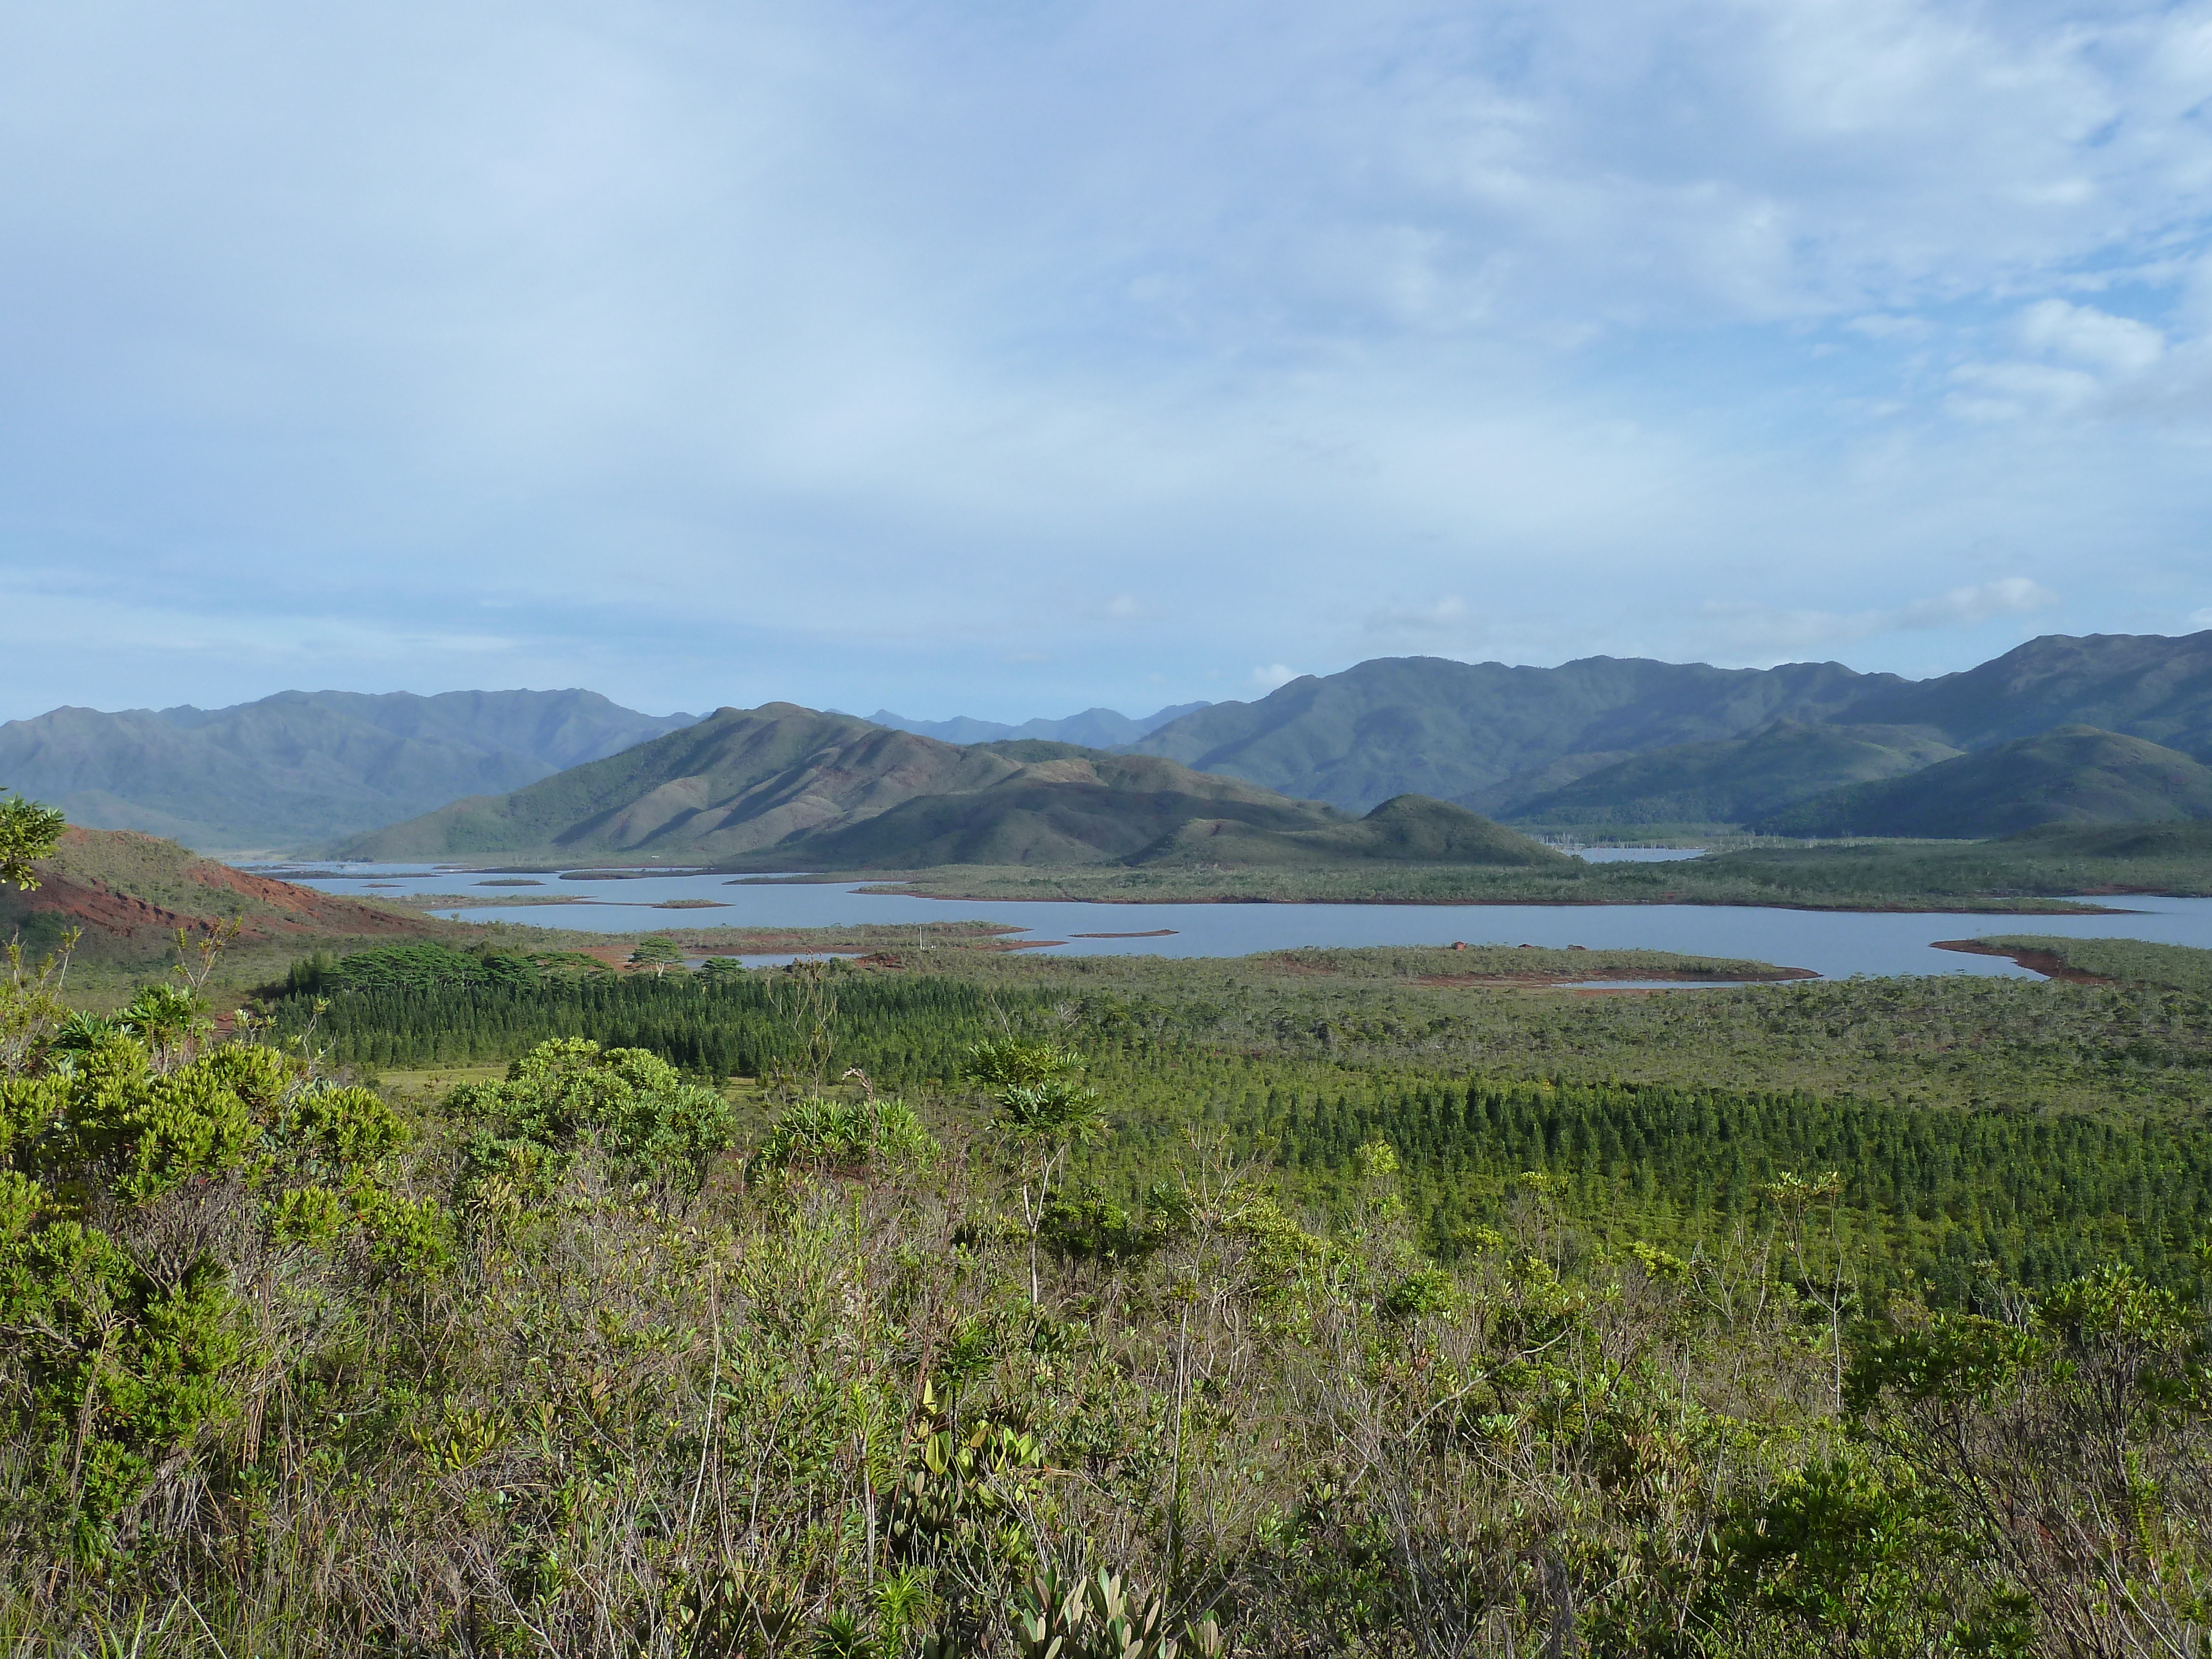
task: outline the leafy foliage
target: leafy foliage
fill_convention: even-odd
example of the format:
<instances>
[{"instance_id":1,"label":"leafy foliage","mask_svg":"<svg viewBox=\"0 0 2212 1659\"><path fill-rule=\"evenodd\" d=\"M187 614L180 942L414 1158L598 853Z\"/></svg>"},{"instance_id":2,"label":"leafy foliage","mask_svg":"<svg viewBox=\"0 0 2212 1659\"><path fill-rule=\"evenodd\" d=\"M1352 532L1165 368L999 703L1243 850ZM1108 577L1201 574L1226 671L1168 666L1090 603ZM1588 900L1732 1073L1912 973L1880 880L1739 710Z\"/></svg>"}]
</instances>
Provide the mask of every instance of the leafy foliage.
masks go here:
<instances>
[{"instance_id":1,"label":"leafy foliage","mask_svg":"<svg viewBox=\"0 0 2212 1659\"><path fill-rule=\"evenodd\" d=\"M0 881L21 890L34 890L39 884L32 865L52 851L67 824L63 812L27 799L19 794L0 802Z\"/></svg>"},{"instance_id":2,"label":"leafy foliage","mask_svg":"<svg viewBox=\"0 0 2212 1659\"><path fill-rule=\"evenodd\" d=\"M450 1107L479 1126L463 1146L466 1191L479 1201L542 1200L568 1171L586 1140L600 1150L608 1170L620 1181L664 1181L693 1192L705 1183L714 1161L735 1142L737 1124L727 1100L714 1090L687 1084L668 1062L645 1049L602 1047L588 1039L568 1038L544 1042L510 1066L504 1081L457 1091Z\"/></svg>"}]
</instances>

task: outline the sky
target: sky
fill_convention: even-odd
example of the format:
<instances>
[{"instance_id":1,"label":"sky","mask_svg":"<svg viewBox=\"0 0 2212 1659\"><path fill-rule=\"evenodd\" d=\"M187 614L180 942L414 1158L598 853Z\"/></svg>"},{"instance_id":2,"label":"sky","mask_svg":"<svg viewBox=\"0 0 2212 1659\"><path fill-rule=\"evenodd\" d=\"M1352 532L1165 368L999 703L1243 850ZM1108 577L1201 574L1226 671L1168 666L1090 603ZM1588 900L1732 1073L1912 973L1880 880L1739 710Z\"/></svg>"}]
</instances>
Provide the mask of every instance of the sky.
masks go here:
<instances>
[{"instance_id":1,"label":"sky","mask_svg":"<svg viewBox=\"0 0 2212 1659\"><path fill-rule=\"evenodd\" d=\"M2212 5L1883 0L1293 0L629 3L71 4L0 15L0 713L238 702L280 690L587 686L654 713L768 702L1004 719L1240 697L1382 654L1550 664L1601 653L1746 665L1819 659L1919 676L1963 669L2041 633L2190 633L2212 619Z\"/></svg>"}]
</instances>

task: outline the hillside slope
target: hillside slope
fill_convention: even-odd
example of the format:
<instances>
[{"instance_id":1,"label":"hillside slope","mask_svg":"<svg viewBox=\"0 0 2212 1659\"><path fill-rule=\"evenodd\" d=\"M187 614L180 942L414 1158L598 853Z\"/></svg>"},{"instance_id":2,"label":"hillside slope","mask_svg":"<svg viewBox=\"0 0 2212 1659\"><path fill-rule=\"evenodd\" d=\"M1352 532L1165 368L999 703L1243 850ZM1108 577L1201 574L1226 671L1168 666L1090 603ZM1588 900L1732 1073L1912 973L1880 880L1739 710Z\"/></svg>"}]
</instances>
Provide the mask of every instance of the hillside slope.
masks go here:
<instances>
[{"instance_id":1,"label":"hillside slope","mask_svg":"<svg viewBox=\"0 0 2212 1659\"><path fill-rule=\"evenodd\" d=\"M236 920L242 945L431 934L448 930L444 924L243 872L197 855L179 844L137 833L70 827L52 855L35 865L40 885L28 892L0 886L0 937L16 937L32 955L53 947L67 927L83 929L78 954L93 960L135 961L158 957L168 949L179 927L191 931Z\"/></svg>"},{"instance_id":2,"label":"hillside slope","mask_svg":"<svg viewBox=\"0 0 2212 1659\"><path fill-rule=\"evenodd\" d=\"M1925 681L1870 689L1850 712L1854 721L1926 726L1963 748L1978 748L2072 725L2084 725L2150 741L2212 762L2212 629L2185 636L2134 635L2041 636L1971 670Z\"/></svg>"},{"instance_id":3,"label":"hillside slope","mask_svg":"<svg viewBox=\"0 0 2212 1659\"><path fill-rule=\"evenodd\" d=\"M1910 774L1960 754L1959 749L1912 728L1808 723L1784 718L1746 738L1662 748L1605 766L1559 787L1516 792L1510 781L1479 798L1500 817L1534 823L1593 825L1684 823L1743 823L1764 818L1798 800L1836 788Z\"/></svg>"},{"instance_id":4,"label":"hillside slope","mask_svg":"<svg viewBox=\"0 0 2212 1659\"><path fill-rule=\"evenodd\" d=\"M1194 813L1249 812L1305 826L1329 820L1325 807L1288 801L1235 779L1200 774L1156 757L1115 755L1065 744L1022 740L961 747L783 702L750 710L722 709L693 727L498 798L459 801L425 817L348 841L339 857L413 859L515 854L701 858L758 867L890 867L967 860L961 852L989 848L996 862L1088 861L1138 849Z\"/></svg>"},{"instance_id":5,"label":"hillside slope","mask_svg":"<svg viewBox=\"0 0 2212 1659\"><path fill-rule=\"evenodd\" d=\"M1129 747L1205 770L1237 776L1291 796L1322 799L1346 811L1364 811L1397 794L1413 793L1463 803L1504 779L1583 753L1624 754L1743 736L1782 717L1827 721L1875 688L1907 684L1893 676L1866 676L1838 664L1796 664L1761 671L1595 657L1546 669L1431 658L1377 659L1326 678L1302 677L1257 702L1220 703L1175 720Z\"/></svg>"},{"instance_id":6,"label":"hillside slope","mask_svg":"<svg viewBox=\"0 0 2212 1659\"><path fill-rule=\"evenodd\" d=\"M2183 753L2141 739L2082 726L2070 726L1966 754L1904 777L1829 791L1773 815L1757 826L1764 832L1800 836L1858 835L1972 838L2009 836L2047 823L2116 823L2212 817L2212 770Z\"/></svg>"},{"instance_id":7,"label":"hillside slope","mask_svg":"<svg viewBox=\"0 0 2212 1659\"><path fill-rule=\"evenodd\" d=\"M298 848L410 817L463 795L507 790L690 724L690 715L650 716L622 708L593 691L453 692L434 696L288 692L234 708L104 712L71 707L0 726L0 785L51 802L88 827L135 830L175 838L202 850L232 852Z\"/></svg>"}]
</instances>

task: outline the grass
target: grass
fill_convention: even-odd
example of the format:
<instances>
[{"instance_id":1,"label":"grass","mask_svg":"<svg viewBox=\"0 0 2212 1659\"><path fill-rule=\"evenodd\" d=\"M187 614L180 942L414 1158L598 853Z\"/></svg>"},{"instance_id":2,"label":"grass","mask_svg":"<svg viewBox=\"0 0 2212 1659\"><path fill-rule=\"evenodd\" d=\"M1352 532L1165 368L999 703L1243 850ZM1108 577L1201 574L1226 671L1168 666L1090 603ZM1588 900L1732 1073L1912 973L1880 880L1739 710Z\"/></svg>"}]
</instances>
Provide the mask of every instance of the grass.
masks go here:
<instances>
[{"instance_id":1,"label":"grass","mask_svg":"<svg viewBox=\"0 0 2212 1659\"><path fill-rule=\"evenodd\" d=\"M2187 1391L2208 1336L2191 1247L2209 1210L2200 1179L2185 1202L2145 1209L2163 1171L2207 1168L2204 1078L2212 1071L2212 1003L2151 979L2105 987L1953 977L1576 1000L1541 989L1547 975L1738 976L1764 965L1650 951L1285 951L1243 960L927 953L951 988L908 969L622 982L625 997L713 1007L763 1002L803 1034L807 1007L778 994L828 989L822 1079L864 1038L915 1062L958 1004L1035 1043L1079 1047L1109 1133L1058 1156L954 1069L908 1066L914 1119L871 1085L760 1110L757 1087L729 1090L728 1156L680 1178L680 1164L642 1161L641 1095L549 1065L482 1088L497 1063L396 1070L383 1080L398 1112L266 1056L161 1055L139 1093L170 1113L102 1115L93 1073L33 1048L0 1070L48 1095L72 1090L57 1127L137 1135L118 1155L73 1133L0 1144L18 1218L0 1278L0 1654L382 1656L958 1653L1024 1650L1014 1621L1033 1567L1104 1568L1165 1599L1169 1627L1217 1615L1233 1652L1279 1656L1540 1651L1735 1659L1805 1652L2179 1653L2200 1627L2212 1469L2201 1401ZM1999 1283L1980 1258L1984 1238L2031 1228L2039 1248L2159 1243L2166 1276ZM1917 1240L1956 1238L1948 1301L1893 1300L1886 1261ZM1912 1104L2005 1108L1978 1121L1853 1104L1899 1091ZM899 1029L866 1027L867 1005L921 994ZM639 1081L710 1127L698 1090ZM1639 1076L1691 1085L1672 1102L1613 1085ZM2143 1123L2147 1111L2185 1111L2190 1133ZM2152 1562L2113 1596L2112 1563ZM2133 1127L2037 1114L2106 1109ZM458 997L425 1026L485 1012ZM894 1122L902 1148L849 1132Z\"/></svg>"}]
</instances>

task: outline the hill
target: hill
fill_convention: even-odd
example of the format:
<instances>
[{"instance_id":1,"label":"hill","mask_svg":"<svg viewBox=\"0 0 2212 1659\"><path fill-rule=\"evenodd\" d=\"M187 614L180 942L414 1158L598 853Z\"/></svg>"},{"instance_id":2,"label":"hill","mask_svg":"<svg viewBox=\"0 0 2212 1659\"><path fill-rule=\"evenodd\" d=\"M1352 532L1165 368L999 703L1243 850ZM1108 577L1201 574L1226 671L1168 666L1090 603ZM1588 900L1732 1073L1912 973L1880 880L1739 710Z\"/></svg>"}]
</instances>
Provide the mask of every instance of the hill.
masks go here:
<instances>
[{"instance_id":1,"label":"hill","mask_svg":"<svg viewBox=\"0 0 2212 1659\"><path fill-rule=\"evenodd\" d=\"M727 860L755 859L775 848L777 866L833 855L863 860L855 868L915 861L893 845L987 834L1010 847L1044 847L1062 831L1033 822L1001 797L995 830L969 823L971 808L916 810L888 830L834 842L828 838L924 798L965 798L1016 779L1032 786L1097 787L1106 794L1076 812L1094 818L1109 796L1143 820L1139 795L1167 793L1206 801L1265 803L1312 813L1233 779L1194 773L1171 763L1030 739L962 746L785 702L750 710L724 708L694 726L501 797L462 800L416 820L346 841L337 857L414 859L514 854L672 856ZM1059 798L1072 804L1082 797L1079 787Z\"/></svg>"},{"instance_id":2,"label":"hill","mask_svg":"<svg viewBox=\"0 0 2212 1659\"><path fill-rule=\"evenodd\" d=\"M730 860L758 852L793 836L844 828L921 795L980 788L1012 775L1022 763L984 748L965 748L781 702L747 710L725 708L691 726L503 794L464 799L415 819L351 838L332 848L334 857L412 860L527 854L582 856L623 854Z\"/></svg>"},{"instance_id":3,"label":"hill","mask_svg":"<svg viewBox=\"0 0 2212 1659\"><path fill-rule=\"evenodd\" d=\"M140 830L179 840L204 852L295 849L410 817L464 795L508 790L692 723L690 715L653 716L622 708L593 691L461 691L434 696L287 692L233 708L105 712L70 707L0 726L0 785L46 800L88 827Z\"/></svg>"},{"instance_id":4,"label":"hill","mask_svg":"<svg viewBox=\"0 0 2212 1659\"><path fill-rule=\"evenodd\" d=\"M1158 758L1026 738L961 747L787 703L721 710L692 727L497 798L469 800L342 844L337 856L408 860L505 855L702 859L745 869L911 869L951 865L1085 864L1188 855L1179 837L1217 841L1207 859L1264 862L1375 858L1492 862L1558 856L1464 811L1439 803L1401 804L1361 824L1348 824L1331 808Z\"/></svg>"},{"instance_id":5,"label":"hill","mask_svg":"<svg viewBox=\"0 0 2212 1659\"><path fill-rule=\"evenodd\" d=\"M1599 825L1674 823L1744 823L1760 820L1797 800L1838 787L1903 775L1957 756L1960 750L1910 727L1826 725L1782 719L1745 738L1663 748L1613 763L1559 787L1516 791L1510 781L1477 798L1501 817L1535 823Z\"/></svg>"},{"instance_id":6,"label":"hill","mask_svg":"<svg viewBox=\"0 0 2212 1659\"><path fill-rule=\"evenodd\" d=\"M1033 719L1018 726L960 716L941 721L917 720L882 708L868 718L872 724L959 744L1013 739L1034 739L1072 743L1100 749L1132 744L1170 720L1210 706L1199 702L1164 708L1150 715L1133 719L1112 709L1096 707L1060 720Z\"/></svg>"},{"instance_id":7,"label":"hill","mask_svg":"<svg viewBox=\"0 0 2212 1659\"><path fill-rule=\"evenodd\" d=\"M1742 737L1782 717L1826 722L1875 688L1908 684L1893 676L1867 676L1832 662L1743 671L1596 656L1550 669L1465 663L1434 658L1377 659L1326 678L1302 677L1257 702L1219 703L1170 722L1130 748L1358 812L1407 792L1473 805L1480 793L1517 774L1538 771L1571 755L1601 754L1612 760L1652 749Z\"/></svg>"},{"instance_id":8,"label":"hill","mask_svg":"<svg viewBox=\"0 0 2212 1659\"><path fill-rule=\"evenodd\" d=\"M2082 726L2069 726L1947 760L1911 775L1829 791L1773 815L1757 826L1764 832L1797 836L1861 835L1960 838L2003 836L2048 823L2107 823L2212 817L2212 770L2179 752L2144 740Z\"/></svg>"},{"instance_id":9,"label":"hill","mask_svg":"<svg viewBox=\"0 0 2212 1659\"><path fill-rule=\"evenodd\" d=\"M2212 820L2194 820L2087 825L2055 823L2025 830L2008 838L2005 844L2028 854L2116 860L2197 860L2212 866Z\"/></svg>"},{"instance_id":10,"label":"hill","mask_svg":"<svg viewBox=\"0 0 2212 1659\"><path fill-rule=\"evenodd\" d=\"M760 867L845 869L922 868L949 865L1083 864L1136 860L1194 821L1237 824L1255 834L1307 830L1336 823L1336 814L1316 803L1295 802L1235 780L1200 774L1156 757L1117 756L1064 744L1019 742L990 745L988 752L1017 763L1018 769L981 788L922 795L848 827L785 842L756 864Z\"/></svg>"},{"instance_id":11,"label":"hill","mask_svg":"<svg viewBox=\"0 0 2212 1659\"><path fill-rule=\"evenodd\" d=\"M65 928L83 929L77 955L94 962L143 963L170 950L176 931L239 921L239 945L296 944L303 947L339 940L374 939L453 931L444 924L243 872L204 858L176 843L138 833L70 827L52 854L34 865L40 885L28 892L0 886L0 937L16 938L32 956L54 947Z\"/></svg>"}]
</instances>

